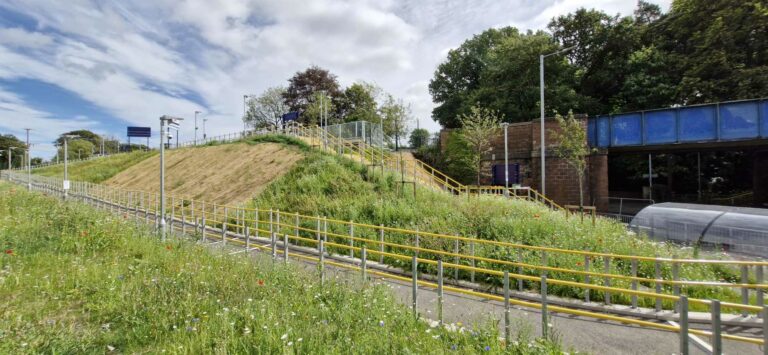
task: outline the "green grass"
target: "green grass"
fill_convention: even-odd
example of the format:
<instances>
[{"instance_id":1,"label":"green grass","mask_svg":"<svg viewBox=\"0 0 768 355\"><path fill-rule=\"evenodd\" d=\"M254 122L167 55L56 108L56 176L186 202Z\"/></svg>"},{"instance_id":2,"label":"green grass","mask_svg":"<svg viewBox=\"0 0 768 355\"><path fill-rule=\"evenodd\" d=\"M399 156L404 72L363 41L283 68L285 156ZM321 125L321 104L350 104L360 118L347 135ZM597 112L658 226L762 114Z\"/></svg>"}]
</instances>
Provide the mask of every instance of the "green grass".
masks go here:
<instances>
[{"instance_id":1,"label":"green grass","mask_svg":"<svg viewBox=\"0 0 768 355\"><path fill-rule=\"evenodd\" d=\"M425 322L415 320L407 309L396 303L386 287L371 285L362 289L331 282L321 287L312 276L264 259L225 255L180 239L161 243L154 235L125 216L114 216L74 202L63 203L54 198L27 192L6 183L0 184L0 256L0 353L191 353L476 353L480 352L503 353L496 329L490 326L464 332L431 329ZM518 344L506 351L515 354L558 353L560 348L554 344L536 340L533 347L522 334Z\"/></svg>"},{"instance_id":2,"label":"green grass","mask_svg":"<svg viewBox=\"0 0 768 355\"><path fill-rule=\"evenodd\" d=\"M99 183L107 180L118 173L148 158L158 154L156 151L138 151L129 153L115 155L110 157L98 158L86 161L70 163L68 167L68 171L69 179L75 181L85 181L95 183ZM64 168L63 164L47 167L32 170L34 174L45 176L63 177L64 173Z\"/></svg>"},{"instance_id":3,"label":"green grass","mask_svg":"<svg viewBox=\"0 0 768 355\"><path fill-rule=\"evenodd\" d=\"M382 178L380 172L372 173L365 167L350 160L316 151L308 151L305 159L288 173L271 184L252 202L253 206L321 216L348 221L412 229L491 240L568 249L643 256L692 257L691 251L673 245L653 242L644 237L631 235L620 223L600 218L594 227L589 219L566 218L562 212L554 212L539 204L521 200L509 200L488 196L459 197L418 187L415 198L410 184L402 192L398 176L387 174ZM684 265L680 271L680 279L738 281L736 270L724 266ZM739 301L738 296L733 291L706 287L683 288L690 297L703 298L717 297L724 300ZM583 270L584 256L548 253L548 266ZM477 246L475 255L513 261L517 258L517 251L493 246ZM453 242L426 237L422 237L419 244L424 247L453 251ZM585 291L567 286L549 285L550 292L557 295L582 298ZM631 266L629 260L611 260L611 272L629 275ZM523 262L536 265L541 265L541 252L523 250L521 254ZM649 262L640 262L638 276L654 278L654 264ZM584 282L583 276L551 271L549 277ZM477 279L490 284L500 285L500 278L477 273ZM411 237L389 233L386 238L399 242L413 243ZM355 235L377 239L376 231L359 228ZM598 257L591 260L592 271L603 272L603 260ZM346 227L329 225L330 231L345 235L349 233ZM613 294L612 301L629 304L629 296ZM409 262L393 259L387 263L410 269ZM672 268L667 264L661 270L665 278L672 278ZM604 300L603 292L591 291L591 300ZM629 281L613 280L611 285L629 288ZM498 269L501 266L478 261L477 266ZM656 302L652 299L640 299L642 305L651 306ZM539 284L526 282L527 289L537 289ZM316 228L312 221L306 221L305 228ZM462 252L469 254L469 245L463 244ZM526 270L526 274L538 276L538 271ZM591 282L602 284L602 279L593 278ZM433 269L428 265L421 265L422 270ZM672 308L672 303L665 303L665 308ZM462 277L468 278L468 273L462 272Z\"/></svg>"}]
</instances>

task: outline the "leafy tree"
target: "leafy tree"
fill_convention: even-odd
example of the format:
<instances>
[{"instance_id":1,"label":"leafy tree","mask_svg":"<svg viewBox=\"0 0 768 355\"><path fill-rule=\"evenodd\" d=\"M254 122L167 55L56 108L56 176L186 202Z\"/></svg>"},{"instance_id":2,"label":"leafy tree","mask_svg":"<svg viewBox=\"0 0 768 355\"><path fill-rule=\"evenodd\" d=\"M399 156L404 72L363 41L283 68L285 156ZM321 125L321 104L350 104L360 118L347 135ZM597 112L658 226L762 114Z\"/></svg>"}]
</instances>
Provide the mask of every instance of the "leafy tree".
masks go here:
<instances>
[{"instance_id":1,"label":"leafy tree","mask_svg":"<svg viewBox=\"0 0 768 355\"><path fill-rule=\"evenodd\" d=\"M12 159L11 165L15 167L18 167L22 165L24 155L23 150L26 146L26 143L20 140L12 134L7 134L5 135L0 135L0 155L2 155L2 159L0 159L0 166L6 169L8 168L8 147L20 148L18 149L13 149L10 154Z\"/></svg>"},{"instance_id":2,"label":"leafy tree","mask_svg":"<svg viewBox=\"0 0 768 355\"><path fill-rule=\"evenodd\" d=\"M411 149L418 149L427 144L429 139L430 134L427 130L422 128L418 128L413 130L410 135L409 142Z\"/></svg>"},{"instance_id":3,"label":"leafy tree","mask_svg":"<svg viewBox=\"0 0 768 355\"><path fill-rule=\"evenodd\" d=\"M364 121L373 122L378 122L380 118L377 111L378 108L374 96L377 89L374 85L365 83L355 83L345 89L343 94L339 99L337 111L344 122Z\"/></svg>"},{"instance_id":4,"label":"leafy tree","mask_svg":"<svg viewBox=\"0 0 768 355\"><path fill-rule=\"evenodd\" d=\"M554 149L557 156L563 159L575 170L579 184L579 206L583 208L584 202L583 191L584 177L586 173L587 163L587 157L590 153L590 149L587 143L587 134L584 122L576 119L572 111L569 111L568 115L564 117L557 113L556 118L559 130L550 130L550 134L554 141L560 142Z\"/></svg>"},{"instance_id":5,"label":"leafy tree","mask_svg":"<svg viewBox=\"0 0 768 355\"><path fill-rule=\"evenodd\" d=\"M406 136L408 129L408 123L411 119L411 109L409 105L404 104L401 99L395 99L391 94L387 94L386 98L380 107L379 112L383 120L383 124L384 134L390 137L394 137L395 150L399 149L399 142L401 137Z\"/></svg>"},{"instance_id":6,"label":"leafy tree","mask_svg":"<svg viewBox=\"0 0 768 355\"><path fill-rule=\"evenodd\" d=\"M330 96L324 93L318 91L312 95L308 104L300 119L304 123L308 124L319 125L321 121L321 118L324 112L328 116L328 125L340 123L338 117L334 113L336 110L336 105Z\"/></svg>"},{"instance_id":7,"label":"leafy tree","mask_svg":"<svg viewBox=\"0 0 768 355\"><path fill-rule=\"evenodd\" d=\"M80 158L85 159L91 156L95 149L95 145L88 140L84 139L73 139L67 141L67 145L68 159L72 160ZM64 148L63 144L58 148L57 155L61 162L64 158Z\"/></svg>"},{"instance_id":8,"label":"leafy tree","mask_svg":"<svg viewBox=\"0 0 768 355\"><path fill-rule=\"evenodd\" d=\"M472 152L470 159L475 170L477 178L477 185L480 185L482 157L492 149L492 137L498 132L500 123L504 118L496 111L491 109L475 106L470 109L470 113L459 116L459 120L462 126L461 133L462 137L466 141Z\"/></svg>"},{"instance_id":9,"label":"leafy tree","mask_svg":"<svg viewBox=\"0 0 768 355\"><path fill-rule=\"evenodd\" d=\"M313 100L312 99L316 92L325 91L335 102L342 95L336 77L328 71L317 66L312 66L304 71L296 73L293 77L289 79L289 85L286 91L282 95L285 104L289 107L290 111L295 111L304 112ZM299 121L304 122L301 117Z\"/></svg>"},{"instance_id":10,"label":"leafy tree","mask_svg":"<svg viewBox=\"0 0 768 355\"><path fill-rule=\"evenodd\" d=\"M476 172L476 168L471 147L459 131L450 131L446 137L445 148L441 156L437 158L434 164L438 169L442 170L450 176L463 184L470 184L475 180Z\"/></svg>"},{"instance_id":11,"label":"leafy tree","mask_svg":"<svg viewBox=\"0 0 768 355\"><path fill-rule=\"evenodd\" d=\"M116 153L118 148L117 140L113 138L105 138L89 130L75 130L68 132L62 133L53 143L56 145L63 145L64 137L66 135L76 135L80 139L85 140L89 142L100 152L103 139L104 143L105 152L108 154ZM90 155L90 149L89 152Z\"/></svg>"},{"instance_id":12,"label":"leafy tree","mask_svg":"<svg viewBox=\"0 0 768 355\"><path fill-rule=\"evenodd\" d=\"M249 125L256 128L279 127L282 122L282 116L289 112L289 108L285 103L283 96L287 90L283 87L278 86L266 89L260 96L247 100L247 110L244 119Z\"/></svg>"}]
</instances>

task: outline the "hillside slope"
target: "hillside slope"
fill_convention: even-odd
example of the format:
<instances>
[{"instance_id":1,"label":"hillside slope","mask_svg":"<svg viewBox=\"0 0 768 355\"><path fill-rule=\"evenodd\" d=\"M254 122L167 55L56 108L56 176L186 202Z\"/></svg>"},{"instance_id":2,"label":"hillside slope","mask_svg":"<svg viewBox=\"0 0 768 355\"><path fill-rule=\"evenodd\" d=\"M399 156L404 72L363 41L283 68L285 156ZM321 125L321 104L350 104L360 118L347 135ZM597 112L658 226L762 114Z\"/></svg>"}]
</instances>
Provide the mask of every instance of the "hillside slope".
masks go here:
<instances>
[{"instance_id":1,"label":"hillside slope","mask_svg":"<svg viewBox=\"0 0 768 355\"><path fill-rule=\"evenodd\" d=\"M101 183L122 171L151 157L156 155L157 151L137 151L132 153L119 154L101 158L78 162L71 162L68 167L69 179L75 181L85 181L95 183ZM33 173L43 176L59 177L63 178L64 172L64 165L60 164L33 170Z\"/></svg>"},{"instance_id":2,"label":"hillside slope","mask_svg":"<svg viewBox=\"0 0 768 355\"><path fill-rule=\"evenodd\" d=\"M304 156L298 148L271 143L250 144L244 143L230 144L166 151L166 190L169 194L219 203L238 204L246 201L264 189L269 183L285 174ZM107 180L107 184L124 188L148 191L159 191L159 159L156 157L132 166Z\"/></svg>"}]
</instances>

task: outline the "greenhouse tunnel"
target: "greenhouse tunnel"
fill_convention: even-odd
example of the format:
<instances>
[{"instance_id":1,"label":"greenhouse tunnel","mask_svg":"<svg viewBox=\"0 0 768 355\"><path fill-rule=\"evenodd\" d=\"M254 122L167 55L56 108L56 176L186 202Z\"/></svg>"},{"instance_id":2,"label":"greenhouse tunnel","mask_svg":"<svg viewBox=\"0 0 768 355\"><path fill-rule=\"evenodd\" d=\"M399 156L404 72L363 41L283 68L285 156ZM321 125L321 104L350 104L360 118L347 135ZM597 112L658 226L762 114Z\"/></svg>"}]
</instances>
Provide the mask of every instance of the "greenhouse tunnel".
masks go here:
<instances>
[{"instance_id":1,"label":"greenhouse tunnel","mask_svg":"<svg viewBox=\"0 0 768 355\"><path fill-rule=\"evenodd\" d=\"M756 208L676 203L661 203L648 206L640 211L632 220L629 228L639 234L643 234L654 240L667 241L693 246L700 246L710 250L721 250L729 253L763 257L768 259L768 210Z\"/></svg>"}]
</instances>

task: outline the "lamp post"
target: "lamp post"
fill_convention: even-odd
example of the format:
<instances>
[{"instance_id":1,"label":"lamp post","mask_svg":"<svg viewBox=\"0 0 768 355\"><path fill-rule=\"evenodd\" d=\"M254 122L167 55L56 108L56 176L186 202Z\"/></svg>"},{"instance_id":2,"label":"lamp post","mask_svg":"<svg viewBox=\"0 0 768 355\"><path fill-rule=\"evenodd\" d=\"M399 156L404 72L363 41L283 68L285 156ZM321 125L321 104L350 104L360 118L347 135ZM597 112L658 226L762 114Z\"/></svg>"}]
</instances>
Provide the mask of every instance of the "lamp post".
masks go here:
<instances>
[{"instance_id":1,"label":"lamp post","mask_svg":"<svg viewBox=\"0 0 768 355\"><path fill-rule=\"evenodd\" d=\"M64 147L63 151L64 155L64 178L63 182L64 198L66 200L68 196L68 192L70 185L68 178L68 139L80 138L76 135L64 135Z\"/></svg>"},{"instance_id":2,"label":"lamp post","mask_svg":"<svg viewBox=\"0 0 768 355\"><path fill-rule=\"evenodd\" d=\"M504 132L504 160L505 182L505 191L503 195L508 196L509 192L509 182L508 159L508 127L509 123L505 122L502 125Z\"/></svg>"},{"instance_id":3,"label":"lamp post","mask_svg":"<svg viewBox=\"0 0 768 355\"><path fill-rule=\"evenodd\" d=\"M165 241L166 236L165 201L165 182L164 149L165 141L164 143L163 131L167 122L169 128L173 126L178 127L179 121L183 121L183 118L179 118L166 115L160 117L160 195L160 218L161 240Z\"/></svg>"},{"instance_id":4,"label":"lamp post","mask_svg":"<svg viewBox=\"0 0 768 355\"><path fill-rule=\"evenodd\" d=\"M545 112L544 79L544 59L547 57L567 52L576 47L576 45L547 54L540 55L540 126L540 133L541 177L541 191L542 195L546 195L546 188L545 153L546 155L545 146Z\"/></svg>"},{"instance_id":5,"label":"lamp post","mask_svg":"<svg viewBox=\"0 0 768 355\"><path fill-rule=\"evenodd\" d=\"M23 148L19 147L13 147L9 146L8 149L8 166L9 174L12 167L12 150L16 149L17 150L22 149L23 151ZM9 177L10 179L10 174Z\"/></svg>"},{"instance_id":6,"label":"lamp post","mask_svg":"<svg viewBox=\"0 0 768 355\"><path fill-rule=\"evenodd\" d=\"M195 111L194 114L194 121L195 119L194 128L194 146L198 145L197 144L197 138L198 124L197 117L200 112L201 114L201 111Z\"/></svg>"},{"instance_id":7,"label":"lamp post","mask_svg":"<svg viewBox=\"0 0 768 355\"><path fill-rule=\"evenodd\" d=\"M247 100L249 96L249 95L246 94L242 96L244 100L243 103L243 121L244 127L243 131L245 132L247 130L246 125L246 117L247 107L246 109L247 104Z\"/></svg>"}]
</instances>

